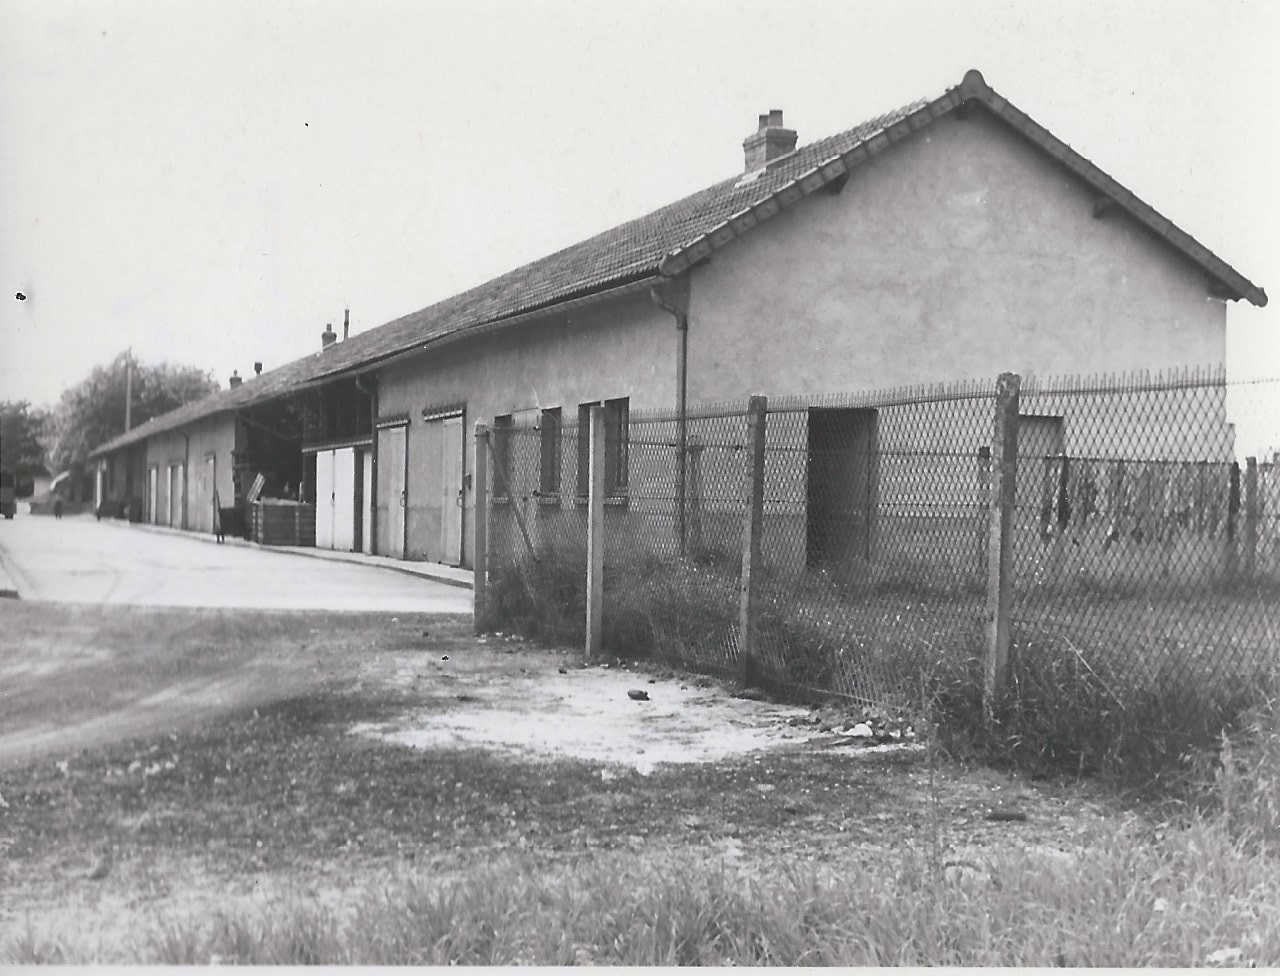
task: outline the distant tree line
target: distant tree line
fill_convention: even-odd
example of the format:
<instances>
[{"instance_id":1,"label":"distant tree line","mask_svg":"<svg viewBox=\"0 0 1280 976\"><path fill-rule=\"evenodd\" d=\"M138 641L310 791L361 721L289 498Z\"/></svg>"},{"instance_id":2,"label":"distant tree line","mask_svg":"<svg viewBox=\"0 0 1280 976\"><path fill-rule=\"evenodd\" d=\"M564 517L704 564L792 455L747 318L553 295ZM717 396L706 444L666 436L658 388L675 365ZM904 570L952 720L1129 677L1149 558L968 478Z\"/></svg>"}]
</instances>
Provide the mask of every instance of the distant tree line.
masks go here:
<instances>
[{"instance_id":1,"label":"distant tree line","mask_svg":"<svg viewBox=\"0 0 1280 976\"><path fill-rule=\"evenodd\" d=\"M19 495L38 474L82 469L91 450L125 431L126 386L130 387L130 422L134 427L189 402L208 396L219 388L211 373L194 367L165 363L150 365L133 360L128 352L121 352L106 367L95 367L88 376L63 392L53 408L35 407L25 400L0 402L0 467L14 471L19 483Z\"/></svg>"}]
</instances>

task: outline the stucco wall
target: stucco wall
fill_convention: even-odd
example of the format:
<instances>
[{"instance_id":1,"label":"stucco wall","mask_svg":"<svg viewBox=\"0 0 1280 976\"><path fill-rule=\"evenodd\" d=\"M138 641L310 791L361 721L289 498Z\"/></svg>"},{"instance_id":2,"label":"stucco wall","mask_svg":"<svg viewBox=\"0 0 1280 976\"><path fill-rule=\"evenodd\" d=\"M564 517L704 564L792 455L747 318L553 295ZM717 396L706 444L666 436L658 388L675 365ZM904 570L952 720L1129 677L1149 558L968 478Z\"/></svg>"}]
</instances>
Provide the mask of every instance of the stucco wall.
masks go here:
<instances>
[{"instance_id":1,"label":"stucco wall","mask_svg":"<svg viewBox=\"0 0 1280 976\"><path fill-rule=\"evenodd\" d=\"M180 431L171 431L147 439L147 468L158 468L156 502L154 511L147 511L147 489L145 479L138 494L143 498L144 520L163 525L186 526L182 516L183 498L170 496L170 467L176 463L185 469L188 457L186 440Z\"/></svg>"},{"instance_id":2,"label":"stucco wall","mask_svg":"<svg viewBox=\"0 0 1280 976\"><path fill-rule=\"evenodd\" d=\"M188 489L188 527L194 531L213 532L214 491L216 490L220 507L232 507L234 500L232 453L236 445L236 433L233 415L228 414L207 419L191 429L189 482ZM215 458L211 479L207 459L211 455Z\"/></svg>"},{"instance_id":3,"label":"stucco wall","mask_svg":"<svg viewBox=\"0 0 1280 976\"><path fill-rule=\"evenodd\" d=\"M821 393L993 376L1002 371L1048 374L1113 371L1222 363L1225 352L1225 303L1208 298L1205 274L1118 211L1094 218L1094 193L992 118L977 111L966 120L942 119L858 168L838 196L820 191L772 218L761 228L728 245L693 272L689 344L690 399L735 398L748 393Z\"/></svg>"},{"instance_id":4,"label":"stucco wall","mask_svg":"<svg viewBox=\"0 0 1280 976\"><path fill-rule=\"evenodd\" d=\"M233 503L232 452L235 447L235 423L233 415L227 414L205 419L178 430L147 438L146 467L156 467L158 471L156 510L143 516L156 524L169 525L174 505L178 507L178 518L171 523L196 532L212 532L213 491L216 487L221 505L228 507ZM183 465L186 497L170 498L169 468L172 464ZM145 478L135 492L143 501L145 514L147 488ZM216 460L213 480L208 477L207 458L211 453Z\"/></svg>"},{"instance_id":5,"label":"stucco wall","mask_svg":"<svg viewBox=\"0 0 1280 976\"><path fill-rule=\"evenodd\" d=\"M461 342L436 353L383 369L378 378L380 416L408 414L407 559L439 559L442 488L439 473L438 429L421 419L424 407L465 403L465 472L474 471L474 422L560 406L565 424L575 421L578 403L629 396L632 410L671 406L675 404L677 335L672 317L655 306L644 292L541 322L528 323L491 336ZM471 514L475 495L473 483L467 489L463 529L464 565L472 564ZM380 509L390 501L380 497ZM386 480L379 479L379 495Z\"/></svg>"}]
</instances>

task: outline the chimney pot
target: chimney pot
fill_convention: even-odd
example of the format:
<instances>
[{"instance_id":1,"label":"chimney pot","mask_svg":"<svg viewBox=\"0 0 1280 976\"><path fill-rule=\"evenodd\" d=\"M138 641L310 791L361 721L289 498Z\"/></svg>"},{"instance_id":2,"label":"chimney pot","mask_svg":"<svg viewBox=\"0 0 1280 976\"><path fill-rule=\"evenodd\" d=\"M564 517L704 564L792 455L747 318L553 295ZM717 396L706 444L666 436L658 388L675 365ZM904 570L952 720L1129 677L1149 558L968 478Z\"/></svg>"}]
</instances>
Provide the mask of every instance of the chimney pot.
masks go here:
<instances>
[{"instance_id":1,"label":"chimney pot","mask_svg":"<svg viewBox=\"0 0 1280 976\"><path fill-rule=\"evenodd\" d=\"M261 375L263 365L261 361L256 361L254 364L255 375Z\"/></svg>"},{"instance_id":2,"label":"chimney pot","mask_svg":"<svg viewBox=\"0 0 1280 976\"><path fill-rule=\"evenodd\" d=\"M349 336L349 309L344 309L344 325L343 340L345 341Z\"/></svg>"},{"instance_id":3,"label":"chimney pot","mask_svg":"<svg viewBox=\"0 0 1280 976\"><path fill-rule=\"evenodd\" d=\"M795 130L785 128L783 122L783 111L779 109L771 109L768 113L759 115L759 129L745 139L743 143L745 158L745 172L753 172L760 169L776 159L791 153L796 148L797 136Z\"/></svg>"},{"instance_id":4,"label":"chimney pot","mask_svg":"<svg viewBox=\"0 0 1280 976\"><path fill-rule=\"evenodd\" d=\"M242 384L242 379L239 375L237 370L233 370L233 374L229 379L229 388L235 388Z\"/></svg>"},{"instance_id":5,"label":"chimney pot","mask_svg":"<svg viewBox=\"0 0 1280 976\"><path fill-rule=\"evenodd\" d=\"M325 329L321 336L322 342L322 349L330 346L336 341L337 337L335 332L333 331L331 323L326 323Z\"/></svg>"}]
</instances>

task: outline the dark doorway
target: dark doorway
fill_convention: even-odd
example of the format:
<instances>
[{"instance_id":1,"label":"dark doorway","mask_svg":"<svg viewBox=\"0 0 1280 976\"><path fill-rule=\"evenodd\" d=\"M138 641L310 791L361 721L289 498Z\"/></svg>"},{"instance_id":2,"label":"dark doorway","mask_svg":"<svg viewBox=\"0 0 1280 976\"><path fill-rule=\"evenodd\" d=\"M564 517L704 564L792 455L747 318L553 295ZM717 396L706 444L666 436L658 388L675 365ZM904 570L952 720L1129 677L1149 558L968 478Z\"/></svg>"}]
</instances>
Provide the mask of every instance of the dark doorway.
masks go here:
<instances>
[{"instance_id":1,"label":"dark doorway","mask_svg":"<svg viewBox=\"0 0 1280 976\"><path fill-rule=\"evenodd\" d=\"M870 559L877 501L877 413L874 409L854 408L810 408L808 415L807 523L806 552L808 565L847 571L859 569Z\"/></svg>"}]
</instances>

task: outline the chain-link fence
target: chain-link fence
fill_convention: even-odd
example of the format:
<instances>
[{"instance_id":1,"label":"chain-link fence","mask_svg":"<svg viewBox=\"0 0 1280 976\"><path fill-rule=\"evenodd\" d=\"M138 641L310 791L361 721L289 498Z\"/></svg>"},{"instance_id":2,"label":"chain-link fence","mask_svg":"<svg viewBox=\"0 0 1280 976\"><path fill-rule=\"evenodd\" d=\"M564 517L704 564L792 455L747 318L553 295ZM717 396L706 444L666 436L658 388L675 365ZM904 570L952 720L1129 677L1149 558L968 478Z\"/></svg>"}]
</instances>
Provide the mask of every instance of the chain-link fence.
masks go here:
<instances>
[{"instance_id":1,"label":"chain-link fence","mask_svg":"<svg viewBox=\"0 0 1280 976\"><path fill-rule=\"evenodd\" d=\"M1186 375L1160 378L1130 377L1103 383L1072 380L1022 382L1013 544L1013 679L1051 681L1055 687L1078 679L1097 684L1117 709L1126 709L1151 696L1196 698L1206 689L1219 699L1243 698L1275 674L1280 654L1280 480L1273 448L1280 440L1280 383L1226 383L1221 375ZM1042 662L1050 662L1068 674L1046 675Z\"/></svg>"},{"instance_id":2,"label":"chain-link fence","mask_svg":"<svg viewBox=\"0 0 1280 976\"><path fill-rule=\"evenodd\" d=\"M586 607L587 529L585 503L577 494L580 440L578 424L560 424L558 415L549 412L524 426L494 427L487 446L489 479L488 548L488 579L484 626L515 631L549 642L582 644Z\"/></svg>"},{"instance_id":3,"label":"chain-link fence","mask_svg":"<svg viewBox=\"0 0 1280 976\"><path fill-rule=\"evenodd\" d=\"M852 396L771 400L767 420L764 527L759 649L766 674L774 683L810 691L835 693L879 705L904 706L918 700L928 673L980 654L986 566L986 446L989 442L995 383Z\"/></svg>"},{"instance_id":4,"label":"chain-link fence","mask_svg":"<svg viewBox=\"0 0 1280 976\"><path fill-rule=\"evenodd\" d=\"M691 409L683 419L671 414L630 414L613 400L604 411L602 644L609 653L658 657L691 669L745 676L743 626L750 627L752 676L774 686L895 707L914 707L924 686L939 674L976 676L991 647L991 615L1008 612L1010 682L1040 681L1042 706L1076 682L1101 691L1121 711L1154 687L1239 689L1275 675L1280 644L1280 456L1280 382L1228 384L1220 373L1177 377L1022 381L1017 419L1017 473L1011 496L1002 495L992 458L997 382L836 397L771 399L763 425L763 479L752 483L753 429L746 403ZM496 428L490 438L489 578L484 625L558 641L582 642L587 605L589 439L585 411L572 424L545 410L530 422ZM749 618L743 611L744 566L753 491L762 501ZM991 538L1001 503L1009 507L1009 559L996 560ZM1000 573L1009 578L1008 603L994 600Z\"/></svg>"}]
</instances>

